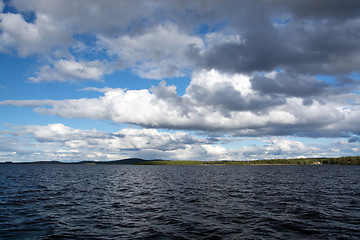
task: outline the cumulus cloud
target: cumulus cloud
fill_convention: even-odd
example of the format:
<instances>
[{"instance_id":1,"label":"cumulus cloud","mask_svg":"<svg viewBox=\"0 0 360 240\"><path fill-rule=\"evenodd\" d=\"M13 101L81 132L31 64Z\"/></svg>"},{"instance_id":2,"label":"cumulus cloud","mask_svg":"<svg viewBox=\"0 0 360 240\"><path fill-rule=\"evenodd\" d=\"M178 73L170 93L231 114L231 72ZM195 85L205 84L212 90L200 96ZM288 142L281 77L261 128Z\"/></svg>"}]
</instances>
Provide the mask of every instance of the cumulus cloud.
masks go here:
<instances>
[{"instance_id":1,"label":"cumulus cloud","mask_svg":"<svg viewBox=\"0 0 360 240\"><path fill-rule=\"evenodd\" d=\"M97 130L84 130L71 128L60 123L59 123L42 126L36 125L21 126L16 128L22 134L28 134L32 136L39 142L61 142L66 146L75 149L80 149L83 147L89 147L102 148L113 151L128 150L151 149L155 149L165 151L185 148L186 145L201 144L208 143L206 139L200 139L187 133L183 132L167 133L169 132L160 132L154 129L123 129L117 132L111 133L98 132Z\"/></svg>"},{"instance_id":2,"label":"cumulus cloud","mask_svg":"<svg viewBox=\"0 0 360 240\"><path fill-rule=\"evenodd\" d=\"M26 22L21 14L5 13L0 13L0 51L5 52L9 52L14 48L20 56L25 57L32 54L44 54L48 53L56 46L64 46L68 45L72 42L71 37L61 24L54 22L51 16L42 13L38 13L34 22L32 23Z\"/></svg>"},{"instance_id":3,"label":"cumulus cloud","mask_svg":"<svg viewBox=\"0 0 360 240\"><path fill-rule=\"evenodd\" d=\"M117 38L110 38L102 36L99 36L99 45L103 46L110 55L117 55L126 67L131 67L140 77L151 79L158 79L176 77L184 75L184 71L189 68L191 63L185 54L190 46L195 46L201 49L205 46L201 38L194 36L189 36L179 30L177 26L168 22L166 24L153 27L142 34L133 36L121 36Z\"/></svg>"},{"instance_id":4,"label":"cumulus cloud","mask_svg":"<svg viewBox=\"0 0 360 240\"><path fill-rule=\"evenodd\" d=\"M311 22L307 24L292 22L280 29L273 27L268 23L270 19L267 19L268 22L264 23L265 29L261 27L261 31L255 32L248 28L249 33L243 33L242 37L246 40L239 43L222 43L213 46L198 56L199 62L210 69L213 68L223 71L239 73L262 71L270 71L280 67L284 68L289 71L314 74L344 74L358 70L358 63L359 44L356 40L359 36L358 19L350 20L343 22L338 22L333 26L334 23L325 23L319 20ZM342 59L338 58L341 53ZM350 34L349 28L353 34Z\"/></svg>"},{"instance_id":5,"label":"cumulus cloud","mask_svg":"<svg viewBox=\"0 0 360 240\"><path fill-rule=\"evenodd\" d=\"M53 81L58 81L62 82L66 81L89 80L93 80L97 81L102 80L103 76L112 72L112 68L109 63L103 62L97 60L91 61L83 61L85 60L78 61L72 60L60 59L51 66L47 65L42 66L35 76L29 78L30 81L35 83Z\"/></svg>"},{"instance_id":6,"label":"cumulus cloud","mask_svg":"<svg viewBox=\"0 0 360 240\"><path fill-rule=\"evenodd\" d=\"M213 69L230 73L247 73L272 71L280 67L290 73L308 74L345 75L358 70L359 55L360 14L357 0L351 0L341 3L335 0L313 2L296 0L291 2L279 0L261 2L228 0L221 3L214 1L177 2L169 1L113 1L99 2L94 0L86 1L66 2L59 0L48 2L29 0L15 0L10 3L21 13L8 13L0 15L1 42L0 51L16 50L20 56L47 52L55 47L63 46L68 47L81 45L75 36L83 34L94 36L98 39L98 47L105 49L109 58L116 58L122 68L127 67L143 78L158 79L187 75L202 68ZM22 16L30 12L35 14L34 22L27 22ZM206 22L207 30L199 35L200 26Z\"/></svg>"},{"instance_id":7,"label":"cumulus cloud","mask_svg":"<svg viewBox=\"0 0 360 240\"><path fill-rule=\"evenodd\" d=\"M115 122L130 123L148 127L161 128L215 131L216 130L230 130L248 128L266 127L270 123L283 124L289 124L295 122L295 117L287 112L276 109L269 110L268 114L259 115L257 112L252 112L245 107L241 109L233 109L230 101L224 103L220 105L215 102L207 103L190 92L181 97L176 97L174 88L163 85L153 88L154 94L147 89L137 90L125 90L119 89L106 92L101 98L87 99L75 99L52 102L48 100L44 101L11 101L11 100L0 102L1 105L33 106L38 103L37 113L56 115L67 118L109 119ZM212 70L208 75L210 80L214 75L216 76L213 80L215 84L203 85L204 91L208 91L214 96L217 94L216 89L222 80L227 81L231 88L238 89L233 92L242 91L245 95L249 90L249 79L238 75L233 79L219 74ZM205 72L194 76L194 84L199 87L206 77L204 77ZM235 94L235 100L241 101L244 99ZM228 108L224 113L223 106ZM235 85L230 85L232 80ZM173 104L175 100L179 104ZM46 105L52 107L40 107ZM190 88L194 85L190 83Z\"/></svg>"},{"instance_id":8,"label":"cumulus cloud","mask_svg":"<svg viewBox=\"0 0 360 240\"><path fill-rule=\"evenodd\" d=\"M8 100L0 102L0 105L8 105L36 107L35 111L44 114L55 115L67 118L107 119L119 123L128 123L151 128L159 128L210 131L230 132L235 135L244 136L276 135L321 136L344 136L358 131L359 106L353 103L360 102L359 95L355 93L340 93L336 95L325 95L316 99L310 104L304 104L304 99L294 93L284 96L282 88L281 81L273 85L273 89L259 89L262 91L255 91L250 77L243 75L234 75L222 74L213 70L208 72L204 71L194 74L185 94L181 96L177 96L175 86L166 86L164 81L150 90L146 89L138 90L108 89L102 97L89 99L49 100ZM278 96L274 93L283 93L283 95Z\"/></svg>"},{"instance_id":9,"label":"cumulus cloud","mask_svg":"<svg viewBox=\"0 0 360 240\"><path fill-rule=\"evenodd\" d=\"M60 123L55 124L51 124L44 126L32 125L16 128L14 129L19 129L22 134L29 134L33 136L37 140L41 142L57 142L61 141L65 142L71 140L76 140L74 141L81 140L87 138L96 139L105 137L104 135L94 130L80 130L71 128Z\"/></svg>"},{"instance_id":10,"label":"cumulus cloud","mask_svg":"<svg viewBox=\"0 0 360 240\"><path fill-rule=\"evenodd\" d=\"M32 0L14 0L10 3L20 11L25 12L33 11L36 13L45 13L51 16L58 23L63 23L70 27L69 31L74 30L81 33L94 31L104 33L108 35L115 35L127 28L132 24L135 31L144 19L150 18L154 9L156 8L156 3L146 1L146 2L137 0L125 1L109 0L104 2L100 2L96 0L66 1L62 0L42 1Z\"/></svg>"},{"instance_id":11,"label":"cumulus cloud","mask_svg":"<svg viewBox=\"0 0 360 240\"><path fill-rule=\"evenodd\" d=\"M313 140L306 139L305 143L303 138L283 137L269 137L265 138L250 138L259 141L257 144L242 146L238 148L230 149L227 152L227 156L231 159L244 159L248 160L290 158L305 158L328 157L335 157L356 155L358 148L358 142L349 143L343 140L333 140L329 139L325 140L311 139Z\"/></svg>"},{"instance_id":12,"label":"cumulus cloud","mask_svg":"<svg viewBox=\"0 0 360 240\"><path fill-rule=\"evenodd\" d=\"M311 145L307 146L301 142L296 140L288 139L281 137L271 137L273 138L262 139L262 144L258 145L240 147L237 151L232 153L238 155L246 159L259 159L280 158L280 156L287 156L287 158L295 158L305 156L303 155L310 156L314 156L312 154L323 151L322 149Z\"/></svg>"},{"instance_id":13,"label":"cumulus cloud","mask_svg":"<svg viewBox=\"0 0 360 240\"><path fill-rule=\"evenodd\" d=\"M0 144L4 141L1 137L7 135L8 144L5 144L0 147L0 152L6 153L17 154L19 158L23 155L33 158L39 157L40 153L43 160L47 160L57 157L57 159L86 160L111 160L127 157L143 157L148 158L152 156L155 158L166 157L166 159L189 159L197 157L201 154L208 157L218 157L224 153L224 148L220 146L211 146L209 145L215 143L208 138L195 136L185 132L164 132L153 129L132 129L128 128L112 133L101 132L94 130L75 129L64 125L60 123L41 125L12 126L12 131L0 132Z\"/></svg>"},{"instance_id":14,"label":"cumulus cloud","mask_svg":"<svg viewBox=\"0 0 360 240\"><path fill-rule=\"evenodd\" d=\"M280 67L284 68L288 71L311 74L345 74L358 70L359 42L357 41L359 32L359 21L360 11L354 10L359 4L355 1L349 1L340 8L338 1L321 1L314 3L306 1L294 1L288 2L275 0L266 2L260 4L250 1L230 1L215 10L217 19L229 19L229 28L241 36L241 41L235 42L222 42L213 45L201 52L194 49L193 54L198 56L198 62L209 69L214 68L221 71L236 73L270 71ZM205 10L196 9L202 13L213 6L209 5ZM281 22L281 27L276 23ZM319 15L314 14L317 11Z\"/></svg>"},{"instance_id":15,"label":"cumulus cloud","mask_svg":"<svg viewBox=\"0 0 360 240\"><path fill-rule=\"evenodd\" d=\"M317 96L322 94L328 91L328 87L326 83L320 80L317 80L315 76L292 75L287 73L281 72L272 77L268 77L259 75L255 76L251 79L252 88L258 91L262 94L266 95L271 94L283 94L289 96L300 97Z\"/></svg>"},{"instance_id":16,"label":"cumulus cloud","mask_svg":"<svg viewBox=\"0 0 360 240\"><path fill-rule=\"evenodd\" d=\"M252 89L251 83L248 76L237 74L232 75L230 74L222 74L214 70L208 71L202 71L193 75L193 78L186 90L186 97L190 98L194 103L194 105L199 106L209 107L216 111L222 112L226 115L234 112L245 111L255 112L267 109L267 108L278 105L285 103L282 99L276 99L271 96L265 95L260 95Z\"/></svg>"},{"instance_id":17,"label":"cumulus cloud","mask_svg":"<svg viewBox=\"0 0 360 240\"><path fill-rule=\"evenodd\" d=\"M116 132L108 133L95 130L75 129L59 123L40 125L10 126L12 130L0 131L0 161L7 161L11 159L15 161L28 161L51 160L56 159L62 161L103 160L113 160L131 157L140 157L146 159L166 159L191 160L195 159L218 160L251 160L256 159L312 157L327 156L331 157L340 155L339 147L349 155L356 154L360 146L358 141L347 142L343 140L337 141L328 141L319 143L315 140L306 144L296 139L281 137L253 138L257 143L252 145L236 147L237 144L242 142L244 138L227 138L221 137L213 139L180 131L170 133L153 129L126 128ZM230 141L232 145L231 149L225 143Z\"/></svg>"}]
</instances>

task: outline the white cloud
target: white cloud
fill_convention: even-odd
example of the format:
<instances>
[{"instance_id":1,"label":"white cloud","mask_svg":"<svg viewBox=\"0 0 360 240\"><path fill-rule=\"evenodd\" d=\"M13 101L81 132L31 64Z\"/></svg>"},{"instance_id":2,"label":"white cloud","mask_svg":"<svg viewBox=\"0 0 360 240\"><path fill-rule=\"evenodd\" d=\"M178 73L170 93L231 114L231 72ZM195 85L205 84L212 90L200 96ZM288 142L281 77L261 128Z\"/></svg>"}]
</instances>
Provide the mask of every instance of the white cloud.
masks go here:
<instances>
[{"instance_id":1,"label":"white cloud","mask_svg":"<svg viewBox=\"0 0 360 240\"><path fill-rule=\"evenodd\" d=\"M202 106L191 105L193 99L184 99L184 106L174 106L174 101L170 100L159 98L148 90L113 90L105 93L105 95L97 99L79 99L58 101L50 104L51 108L37 108L36 111L40 113L47 114L56 115L67 118L108 119L120 123L129 123L151 127L162 128L184 129L221 130L233 130L245 128L261 127L265 127L270 123L279 124L279 119L285 124L291 123L295 120L290 114L280 111L270 111L268 115L257 115L248 111L242 112L235 112L228 116L223 114L222 111L214 111L213 105ZM23 101L21 102L13 102L13 104L31 104ZM0 104L12 103L8 101Z\"/></svg>"},{"instance_id":2,"label":"white cloud","mask_svg":"<svg viewBox=\"0 0 360 240\"><path fill-rule=\"evenodd\" d=\"M117 159L127 157L137 157L141 156L145 158L154 157L154 158L165 157L168 159L189 159L198 157L201 154L208 157L218 158L220 154L224 153L223 147L219 146L207 146L213 143L206 138L195 136L185 132L161 132L155 129L123 129L114 133L108 133L91 130L75 129L59 123L41 126L37 125L18 126L12 127L13 131L0 132L0 136L7 135L7 140L9 143L0 147L0 152L7 153L17 152L19 156L26 155L30 158L40 155L46 160L56 156L58 160L65 159L77 160L80 157L88 156L89 160L100 160ZM0 143L4 143L5 139L0 139Z\"/></svg>"},{"instance_id":3,"label":"white cloud","mask_svg":"<svg viewBox=\"0 0 360 240\"><path fill-rule=\"evenodd\" d=\"M28 79L32 82L34 82L59 81L64 82L64 81L89 80L93 80L97 81L102 80L103 76L112 72L112 68L110 67L108 63L96 60L92 61L78 61L72 60L60 59L53 64L53 66L45 65L40 68L39 72L37 72L35 77L31 77Z\"/></svg>"},{"instance_id":4,"label":"white cloud","mask_svg":"<svg viewBox=\"0 0 360 240\"><path fill-rule=\"evenodd\" d=\"M302 98L290 97L279 101L268 96L263 96L252 89L247 76L237 74L233 75L221 74L213 70L194 74L189 86L186 90L186 94L182 96L176 95L176 86L166 86L164 82L152 88L152 92L147 89L137 90L109 89L101 97L92 99L52 100L13 100L1 101L0 105L8 105L36 107L35 111L44 114L55 115L68 118L106 119L119 123L128 123L153 128L162 128L228 132L235 135L253 136L266 135L279 135L321 136L340 136L347 132L358 132L358 120L360 116L360 106L345 101L339 102L330 95L315 101L310 105L304 105ZM359 94L345 94L344 98L359 102Z\"/></svg>"},{"instance_id":5,"label":"white cloud","mask_svg":"<svg viewBox=\"0 0 360 240\"><path fill-rule=\"evenodd\" d=\"M231 43L235 44L239 44L243 43L244 39L242 39L240 35L233 33L226 33L216 32L212 32L205 35L205 41L208 47L214 46L218 44Z\"/></svg>"},{"instance_id":6,"label":"white cloud","mask_svg":"<svg viewBox=\"0 0 360 240\"><path fill-rule=\"evenodd\" d=\"M188 91L194 86L201 86L206 89L210 89L212 92L223 85L229 85L235 90L241 93L242 95L247 96L251 95L253 92L250 81L249 80L249 76L244 75L240 74L227 74L221 73L213 69L214 70L207 71L203 70L199 72L195 72L193 75L192 80L187 90Z\"/></svg>"},{"instance_id":7,"label":"white cloud","mask_svg":"<svg viewBox=\"0 0 360 240\"><path fill-rule=\"evenodd\" d=\"M280 155L283 153L294 153L292 152L299 153L303 153L306 149L305 145L302 143L298 141L296 141L285 139L273 139L269 141L267 146L265 147L266 151L271 153L274 154Z\"/></svg>"},{"instance_id":8,"label":"white cloud","mask_svg":"<svg viewBox=\"0 0 360 240\"><path fill-rule=\"evenodd\" d=\"M0 33L0 51L9 52L15 49L20 56L24 57L34 54L41 54L50 59L56 57L61 51L60 57L69 54L67 50L74 50L73 54L81 54L91 47L72 36L88 34L98 37L98 44L94 48L104 48L107 52L106 58L116 58L119 68L129 68L141 77L151 79L159 79L184 76L189 74L200 65L189 53L193 48L202 51L211 46L222 43L238 43L244 40L236 33L227 33L213 32L205 35L204 39L196 35L186 27L167 22L160 24L157 18L156 9L161 7L167 10L172 9L172 5L166 2L152 3L137 1L107 1L101 4L96 1L80 1L64 4L63 1L57 0L51 2L15 0L11 3L21 12L31 12L35 14L34 22L27 22L21 14L1 14ZM101 76L101 72L94 72L89 76L78 71L79 67L72 61L71 66L77 69L62 69L70 66L56 66L63 64L62 59L53 66L44 65L35 76L29 79L34 82L45 81L67 78L66 71L71 71L70 76L82 79L93 79L98 80ZM148 23L144 28L144 18Z\"/></svg>"},{"instance_id":9,"label":"white cloud","mask_svg":"<svg viewBox=\"0 0 360 240\"><path fill-rule=\"evenodd\" d=\"M289 137L250 138L248 144L244 138L231 138L232 149L224 143L230 139L218 137L216 141L211 141L207 137L194 135L187 132L166 132L153 129L142 129L126 128L114 133L109 133L92 130L76 129L58 123L41 126L37 125L13 126L11 131L0 131L0 161L7 161L11 159L15 161L22 161L55 160L66 161L97 160L113 160L131 157L140 157L146 159L202 160L241 160L308 157L329 157L345 155L356 155L360 146L359 142L351 143L341 140L342 144L329 140L318 143L315 139L306 144ZM237 142L241 143L241 147L235 147ZM250 141L256 139L256 143Z\"/></svg>"},{"instance_id":10,"label":"white cloud","mask_svg":"<svg viewBox=\"0 0 360 240\"><path fill-rule=\"evenodd\" d=\"M55 21L59 23L63 23L71 29L68 30L82 33L85 32L90 32L93 30L108 34L117 34L128 27L133 22L140 21L144 18L148 18L152 13L152 4L147 1L127 1L109 0L105 1L89 0L67 1L61 0L44 1L34 0L13 0L11 4L21 11L33 11L37 13L44 13L52 16Z\"/></svg>"},{"instance_id":11,"label":"white cloud","mask_svg":"<svg viewBox=\"0 0 360 240\"><path fill-rule=\"evenodd\" d=\"M126 149L128 148L145 149L150 149L171 150L182 149L189 145L197 144L206 142L206 140L198 138L187 133L183 132L176 132L172 133L166 132L160 132L154 129L123 129L114 134L121 136L121 142L119 142L119 146L115 147Z\"/></svg>"},{"instance_id":12,"label":"white cloud","mask_svg":"<svg viewBox=\"0 0 360 240\"><path fill-rule=\"evenodd\" d=\"M99 45L103 46L107 51L109 55L117 55L126 67L132 67L139 76L150 79L159 79L183 76L186 68L190 67L191 61L186 55L189 46L193 45L199 48L204 48L204 44L201 38L194 36L190 36L182 32L176 25L169 23L161 25L159 25L152 28L140 35L130 36L121 36L117 38L110 38L99 35Z\"/></svg>"},{"instance_id":13,"label":"white cloud","mask_svg":"<svg viewBox=\"0 0 360 240\"><path fill-rule=\"evenodd\" d=\"M61 24L54 22L51 16L40 13L37 13L36 20L32 23L26 22L21 14L4 13L0 13L0 51L4 52L8 52L12 49L15 49L20 56L25 57L32 54L43 54L48 53L56 46L67 46L72 42L71 37Z\"/></svg>"},{"instance_id":14,"label":"white cloud","mask_svg":"<svg viewBox=\"0 0 360 240\"><path fill-rule=\"evenodd\" d=\"M234 159L239 159L254 160L263 159L296 158L303 158L326 157L334 157L335 155L329 150L337 146L337 143L332 142L331 140L323 141L320 143L315 139L309 141L308 140L306 144L298 140L296 140L292 137L264 137L256 139L262 143L253 144L245 146L242 146L237 149L231 149L226 153ZM353 147L359 143L354 144L350 144L342 147L342 155L339 151L336 156L347 155L354 155ZM250 142L252 138L248 139Z\"/></svg>"},{"instance_id":15,"label":"white cloud","mask_svg":"<svg viewBox=\"0 0 360 240\"><path fill-rule=\"evenodd\" d=\"M226 154L227 151L226 148L218 145L202 145L202 147L206 150L207 154L212 155L218 156L222 156ZM221 157L218 159L223 159L223 157Z\"/></svg>"},{"instance_id":16,"label":"white cloud","mask_svg":"<svg viewBox=\"0 0 360 240\"><path fill-rule=\"evenodd\" d=\"M63 141L65 142L69 140L75 141L78 140L83 140L83 138L90 138L95 139L104 137L104 134L100 133L95 130L80 130L71 128L60 123L50 124L45 126L33 125L27 125L29 126L14 128L21 130L22 133L26 134L30 134L34 136L38 141L43 142L50 142Z\"/></svg>"},{"instance_id":17,"label":"white cloud","mask_svg":"<svg viewBox=\"0 0 360 240\"><path fill-rule=\"evenodd\" d=\"M105 93L106 92L116 90L120 90L122 89L117 89L105 87L105 88L90 87L86 87L86 88L81 89L81 91L92 91Z\"/></svg>"}]
</instances>

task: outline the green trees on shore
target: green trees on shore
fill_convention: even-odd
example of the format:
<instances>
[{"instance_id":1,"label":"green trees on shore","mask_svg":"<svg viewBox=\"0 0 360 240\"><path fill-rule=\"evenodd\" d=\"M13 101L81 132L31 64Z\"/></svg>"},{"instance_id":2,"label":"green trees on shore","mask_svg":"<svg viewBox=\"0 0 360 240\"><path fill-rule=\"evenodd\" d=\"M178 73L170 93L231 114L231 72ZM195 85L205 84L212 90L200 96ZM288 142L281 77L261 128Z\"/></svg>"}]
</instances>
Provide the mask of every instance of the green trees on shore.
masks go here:
<instances>
[{"instance_id":1,"label":"green trees on shore","mask_svg":"<svg viewBox=\"0 0 360 240\"><path fill-rule=\"evenodd\" d=\"M138 163L144 165L311 165L328 164L351 165L360 165L360 156L348 156L350 157L326 158L310 158L288 159L273 159L263 160L241 161L169 161L165 160L149 161Z\"/></svg>"},{"instance_id":2,"label":"green trees on shore","mask_svg":"<svg viewBox=\"0 0 360 240\"><path fill-rule=\"evenodd\" d=\"M321 163L324 164L332 164L349 165L360 165L360 156L348 156L348 157L330 158L321 159Z\"/></svg>"}]
</instances>

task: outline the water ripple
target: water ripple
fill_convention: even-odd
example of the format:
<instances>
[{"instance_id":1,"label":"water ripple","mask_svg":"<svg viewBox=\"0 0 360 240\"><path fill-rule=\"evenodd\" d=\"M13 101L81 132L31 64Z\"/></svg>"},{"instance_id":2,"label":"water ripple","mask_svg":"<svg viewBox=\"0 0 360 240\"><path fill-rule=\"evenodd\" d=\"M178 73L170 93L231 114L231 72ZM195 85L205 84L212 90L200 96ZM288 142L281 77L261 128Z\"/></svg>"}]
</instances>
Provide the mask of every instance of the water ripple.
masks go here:
<instances>
[{"instance_id":1,"label":"water ripple","mask_svg":"<svg viewBox=\"0 0 360 240\"><path fill-rule=\"evenodd\" d=\"M119 165L109 166L59 165L4 165L0 166L0 239L185 239L360 239L360 187L359 166L125 166Z\"/></svg>"}]
</instances>

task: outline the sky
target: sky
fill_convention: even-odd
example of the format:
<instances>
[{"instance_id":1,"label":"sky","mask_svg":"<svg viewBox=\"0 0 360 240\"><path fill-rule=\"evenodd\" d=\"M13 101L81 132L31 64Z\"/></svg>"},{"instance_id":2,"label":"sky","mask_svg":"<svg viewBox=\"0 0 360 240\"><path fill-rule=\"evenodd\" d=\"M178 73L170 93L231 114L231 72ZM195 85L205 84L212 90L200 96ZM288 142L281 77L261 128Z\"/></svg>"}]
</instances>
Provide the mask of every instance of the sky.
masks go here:
<instances>
[{"instance_id":1,"label":"sky","mask_svg":"<svg viewBox=\"0 0 360 240\"><path fill-rule=\"evenodd\" d=\"M75 0L0 0L0 162L52 161L113 160L130 158L182 160L244 160L286 158L354 156L360 155L360 0L316 0L197 0L193 1L143 0Z\"/></svg>"}]
</instances>

